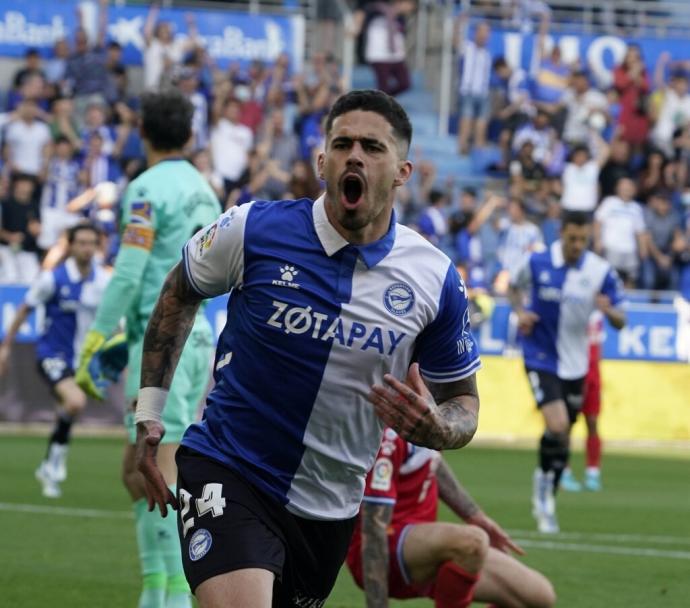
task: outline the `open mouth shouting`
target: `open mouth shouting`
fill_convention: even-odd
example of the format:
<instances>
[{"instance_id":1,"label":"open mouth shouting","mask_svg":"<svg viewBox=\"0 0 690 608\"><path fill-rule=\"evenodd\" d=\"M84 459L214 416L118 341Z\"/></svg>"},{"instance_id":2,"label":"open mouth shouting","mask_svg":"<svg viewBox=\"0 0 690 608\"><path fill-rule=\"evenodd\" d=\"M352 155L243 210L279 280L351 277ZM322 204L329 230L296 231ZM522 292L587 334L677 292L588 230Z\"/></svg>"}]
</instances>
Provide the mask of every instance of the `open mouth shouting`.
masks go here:
<instances>
[{"instance_id":1,"label":"open mouth shouting","mask_svg":"<svg viewBox=\"0 0 690 608\"><path fill-rule=\"evenodd\" d=\"M347 172L341 179L340 187L341 195L341 202L347 210L353 210L357 208L363 199L365 188L365 182L362 176L354 172Z\"/></svg>"}]
</instances>

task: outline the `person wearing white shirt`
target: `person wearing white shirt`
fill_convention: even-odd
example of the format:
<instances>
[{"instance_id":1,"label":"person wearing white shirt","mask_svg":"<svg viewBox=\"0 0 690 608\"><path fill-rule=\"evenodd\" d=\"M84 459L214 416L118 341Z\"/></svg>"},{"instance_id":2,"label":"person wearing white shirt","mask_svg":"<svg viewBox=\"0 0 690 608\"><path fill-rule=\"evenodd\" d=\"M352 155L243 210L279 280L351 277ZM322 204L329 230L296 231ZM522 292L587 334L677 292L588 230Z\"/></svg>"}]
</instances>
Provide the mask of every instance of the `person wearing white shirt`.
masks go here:
<instances>
[{"instance_id":1,"label":"person wearing white shirt","mask_svg":"<svg viewBox=\"0 0 690 608\"><path fill-rule=\"evenodd\" d=\"M249 153L252 148L254 141L253 133L249 128L239 122L241 104L237 99L229 98L224 104L221 116L211 131L210 144L214 170L218 172L223 179L226 195L240 185L248 166Z\"/></svg>"},{"instance_id":2,"label":"person wearing white shirt","mask_svg":"<svg viewBox=\"0 0 690 608\"><path fill-rule=\"evenodd\" d=\"M27 99L21 102L17 109L17 119L10 122L6 128L4 138L5 145L4 158L12 172L22 173L36 177L43 178L51 150L51 135L48 126L43 122L37 119L39 108L35 101Z\"/></svg>"},{"instance_id":3,"label":"person wearing white shirt","mask_svg":"<svg viewBox=\"0 0 690 608\"><path fill-rule=\"evenodd\" d=\"M502 236L502 242L499 257L503 269L511 272L516 264L523 259L526 254L543 246L543 239L540 229L534 224L526 219L525 201L517 197L511 197L507 205L508 219L508 225Z\"/></svg>"},{"instance_id":4,"label":"person wearing white shirt","mask_svg":"<svg viewBox=\"0 0 690 608\"><path fill-rule=\"evenodd\" d=\"M627 177L622 177L617 183L615 196L606 197L595 212L594 235L594 250L607 259L612 266L618 271L627 287L634 287L642 260L646 259L648 252L648 235L641 205L634 200L636 189L635 182Z\"/></svg>"},{"instance_id":5,"label":"person wearing white shirt","mask_svg":"<svg viewBox=\"0 0 690 608\"><path fill-rule=\"evenodd\" d=\"M690 120L690 95L688 91L688 77L685 73L680 71L673 74L668 85L664 90L664 99L652 133L652 141L670 158L673 154L673 135L675 130L686 125Z\"/></svg>"},{"instance_id":6,"label":"person wearing white shirt","mask_svg":"<svg viewBox=\"0 0 690 608\"><path fill-rule=\"evenodd\" d=\"M564 128L563 139L570 144L580 144L587 143L590 135L590 120L594 115L599 114L605 120L608 114L608 102L606 96L601 92L590 87L589 81L585 71L576 71L572 77L572 86L566 92L562 101L566 108L566 118Z\"/></svg>"},{"instance_id":7,"label":"person wearing white shirt","mask_svg":"<svg viewBox=\"0 0 690 608\"><path fill-rule=\"evenodd\" d=\"M583 211L592 213L596 207L599 199L599 175L601 169L608 159L609 153L609 146L599 137L597 144L598 153L596 158L591 158L589 147L583 144L576 146L572 151L569 160L566 164L562 177L562 209L569 211Z\"/></svg>"}]
</instances>

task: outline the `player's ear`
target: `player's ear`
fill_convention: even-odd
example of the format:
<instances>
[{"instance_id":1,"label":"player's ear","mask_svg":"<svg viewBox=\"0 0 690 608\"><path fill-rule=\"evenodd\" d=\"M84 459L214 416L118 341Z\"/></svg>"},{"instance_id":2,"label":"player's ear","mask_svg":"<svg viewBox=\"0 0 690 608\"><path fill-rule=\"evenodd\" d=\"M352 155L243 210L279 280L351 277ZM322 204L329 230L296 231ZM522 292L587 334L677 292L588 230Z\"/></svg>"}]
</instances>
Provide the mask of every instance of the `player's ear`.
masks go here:
<instances>
[{"instance_id":1,"label":"player's ear","mask_svg":"<svg viewBox=\"0 0 690 608\"><path fill-rule=\"evenodd\" d=\"M408 160L403 160L405 161L400 161L398 168L398 173L393 183L394 187L398 187L404 185L409 179L412 173L413 169L412 163Z\"/></svg>"},{"instance_id":2,"label":"player's ear","mask_svg":"<svg viewBox=\"0 0 690 608\"><path fill-rule=\"evenodd\" d=\"M321 151L318 155L317 160L317 175L319 179L324 180L323 170L325 159L325 153Z\"/></svg>"}]
</instances>

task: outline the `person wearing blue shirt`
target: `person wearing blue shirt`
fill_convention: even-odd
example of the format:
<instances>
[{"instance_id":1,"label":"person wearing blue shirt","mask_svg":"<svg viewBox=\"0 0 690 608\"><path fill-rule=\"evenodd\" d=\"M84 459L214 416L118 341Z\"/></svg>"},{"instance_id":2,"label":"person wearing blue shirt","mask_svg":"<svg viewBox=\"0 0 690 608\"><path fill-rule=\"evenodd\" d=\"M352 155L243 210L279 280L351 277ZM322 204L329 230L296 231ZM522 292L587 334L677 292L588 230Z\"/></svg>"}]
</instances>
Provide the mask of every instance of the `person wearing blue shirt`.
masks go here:
<instances>
[{"instance_id":1,"label":"person wearing blue shirt","mask_svg":"<svg viewBox=\"0 0 690 608\"><path fill-rule=\"evenodd\" d=\"M149 322L144 341L141 383L136 410L138 467L146 479L150 510L157 506L163 515L179 505L178 524L186 575L201 607L323 606L344 560L364 489L365 476L374 461L385 425L415 444L443 450L465 446L476 432L479 403L474 375L481 365L470 329L466 288L449 258L417 233L397 223L392 209L397 188L408 182L413 166L407 159L412 129L406 113L394 99L379 91L351 91L336 101L325 122L325 151L318 158L319 177L326 181L325 195L313 200L257 201L227 210L216 222L198 232L183 249L183 260L169 273ZM231 291L225 327L218 341L214 368L216 383L208 397L202 421L189 427L177 452L178 482L177 498L168 489L156 463L156 450L164 430L160 420L174 369L201 300Z\"/></svg>"},{"instance_id":2,"label":"person wearing blue shirt","mask_svg":"<svg viewBox=\"0 0 690 608\"><path fill-rule=\"evenodd\" d=\"M524 363L533 394L544 420L545 428L539 446L539 464L533 478L533 511L540 532L555 533L559 531L555 508L555 493L569 458L569 432L582 406L584 378L588 368L589 345L587 328L591 313L598 308L614 328L619 329L625 325L625 314L620 306L622 299L622 284L615 271L607 261L587 249L592 234L592 219L588 213L571 211L563 213L560 239L544 251L532 252L511 272L510 300L517 317L518 329L521 334Z\"/></svg>"},{"instance_id":3,"label":"person wearing blue shirt","mask_svg":"<svg viewBox=\"0 0 690 608\"><path fill-rule=\"evenodd\" d=\"M39 372L60 403L55 427L50 437L46 456L36 472L36 477L41 484L43 495L54 499L61 495L60 483L66 478L67 451L73 422L86 405L86 394L75 384L74 371L84 335L93 317L109 279L109 274L94 261L101 235L96 227L87 223L80 223L68 229L69 257L54 269L43 271L32 285L6 333L0 348L0 377L6 373L13 343L17 333L31 311L41 304L45 307L45 328L35 345Z\"/></svg>"}]
</instances>

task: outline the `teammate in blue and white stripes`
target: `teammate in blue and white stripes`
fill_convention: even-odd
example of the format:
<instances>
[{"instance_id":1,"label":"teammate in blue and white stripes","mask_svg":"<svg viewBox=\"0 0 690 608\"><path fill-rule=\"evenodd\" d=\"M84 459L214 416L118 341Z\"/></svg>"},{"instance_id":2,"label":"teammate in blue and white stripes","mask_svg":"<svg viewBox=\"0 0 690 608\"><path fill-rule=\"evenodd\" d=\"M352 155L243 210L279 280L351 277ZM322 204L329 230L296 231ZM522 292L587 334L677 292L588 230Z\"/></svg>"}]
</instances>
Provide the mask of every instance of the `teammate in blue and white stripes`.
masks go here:
<instances>
[{"instance_id":1,"label":"teammate in blue and white stripes","mask_svg":"<svg viewBox=\"0 0 690 608\"><path fill-rule=\"evenodd\" d=\"M538 467L533 477L533 512L540 531L553 534L559 530L555 509L555 493L562 473L569 460L569 432L582 406L584 378L587 372L589 351L588 324L591 313L598 308L614 328L619 329L625 325L625 314L620 305L622 301L622 285L615 271L606 260L587 250L592 230L591 216L587 213L570 211L563 214L560 240L554 242L548 250L530 253L514 271L511 277L510 300L518 320L518 328L521 333L524 363L536 402L544 418L545 430L540 442Z\"/></svg>"},{"instance_id":2,"label":"teammate in blue and white stripes","mask_svg":"<svg viewBox=\"0 0 690 608\"><path fill-rule=\"evenodd\" d=\"M4 337L0 350L0 377L6 373L12 346L17 333L33 309L40 305L45 305L45 327L36 344L38 371L50 386L59 403L56 424L50 437L46 456L36 472L44 496L54 498L61 496L60 484L66 477L66 459L72 423L86 405L86 395L75 383L74 372L79 356L79 349L109 280L109 274L93 260L99 243L100 233L94 225L83 223L68 229L69 257L54 269L42 272L27 293Z\"/></svg>"},{"instance_id":3,"label":"teammate in blue and white stripes","mask_svg":"<svg viewBox=\"0 0 690 608\"><path fill-rule=\"evenodd\" d=\"M210 392L202 422L188 428L177 453L180 533L186 576L202 607L323 606L344 560L364 488L365 477L374 460L386 424L407 440L438 449L463 447L476 432L479 403L474 376L481 364L470 328L466 288L449 259L417 233L396 223L393 204L396 189L406 183L413 168L407 157L412 130L407 116L396 100L379 91L352 91L337 100L326 120L326 146L318 161L320 177L326 181L326 193L316 200L259 201L232 208L186 243L182 263L169 273L146 332L137 414L139 468L146 477L150 508L178 504L164 483L154 457L163 429L160 421L168 387L194 313L202 299L231 291L226 325L217 344L214 389Z\"/></svg>"}]
</instances>

